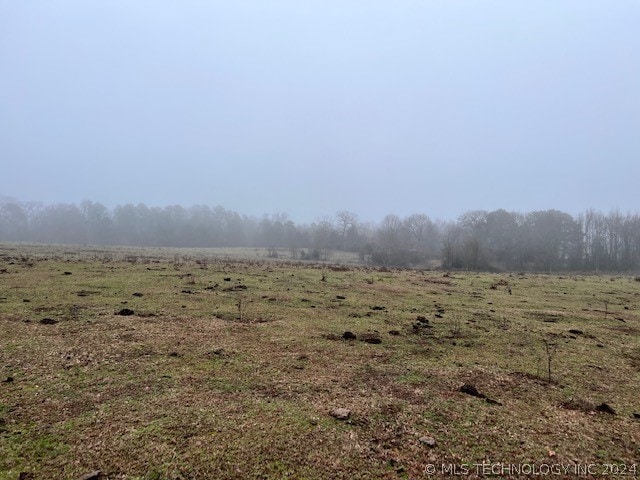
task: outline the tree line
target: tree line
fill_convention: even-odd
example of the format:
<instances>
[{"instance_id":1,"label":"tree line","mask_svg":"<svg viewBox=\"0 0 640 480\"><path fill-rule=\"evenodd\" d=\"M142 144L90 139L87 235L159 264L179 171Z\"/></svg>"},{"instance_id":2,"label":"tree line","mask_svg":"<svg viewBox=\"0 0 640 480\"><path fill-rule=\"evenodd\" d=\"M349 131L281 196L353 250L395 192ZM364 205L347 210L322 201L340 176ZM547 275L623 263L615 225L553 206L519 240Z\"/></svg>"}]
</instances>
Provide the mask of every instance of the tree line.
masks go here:
<instances>
[{"instance_id":1,"label":"tree line","mask_svg":"<svg viewBox=\"0 0 640 480\"><path fill-rule=\"evenodd\" d=\"M329 260L332 252L337 250L357 252L363 262L378 265L413 267L438 262L446 269L482 270L573 271L635 271L640 269L640 214L613 212L606 214L590 209L575 217L557 210L534 211L526 213L478 210L466 212L455 221L433 221L427 214L415 214L404 217L389 214L376 224L359 221L358 216L352 212L342 211L309 224L296 224L284 213L256 217L242 215L219 206L197 205L187 208L181 206L149 207L142 203L119 205L112 209L94 201L85 201L78 205L66 203L51 205L2 198L0 202L0 241L75 244L173 247L266 247L272 256L277 256L279 250L287 249L294 258L305 260Z\"/></svg>"}]
</instances>

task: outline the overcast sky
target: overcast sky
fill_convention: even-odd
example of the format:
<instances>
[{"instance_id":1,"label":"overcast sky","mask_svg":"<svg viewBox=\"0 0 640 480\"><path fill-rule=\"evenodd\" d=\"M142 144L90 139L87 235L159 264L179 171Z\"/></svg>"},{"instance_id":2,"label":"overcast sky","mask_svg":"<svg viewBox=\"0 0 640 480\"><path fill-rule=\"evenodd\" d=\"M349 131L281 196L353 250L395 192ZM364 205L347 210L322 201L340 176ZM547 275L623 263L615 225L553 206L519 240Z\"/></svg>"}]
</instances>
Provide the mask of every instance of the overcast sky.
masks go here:
<instances>
[{"instance_id":1,"label":"overcast sky","mask_svg":"<svg viewBox=\"0 0 640 480\"><path fill-rule=\"evenodd\" d=\"M287 212L295 221L308 222L346 208L365 220L378 221L386 214L426 213L433 218L452 219L470 209L529 211L554 208L575 214L588 209L636 211L640 209L640 8L639 0L462 0L380 1L373 0L172 1L0 0L0 195L48 203L98 201L111 207L123 203L220 205L243 214Z\"/></svg>"}]
</instances>

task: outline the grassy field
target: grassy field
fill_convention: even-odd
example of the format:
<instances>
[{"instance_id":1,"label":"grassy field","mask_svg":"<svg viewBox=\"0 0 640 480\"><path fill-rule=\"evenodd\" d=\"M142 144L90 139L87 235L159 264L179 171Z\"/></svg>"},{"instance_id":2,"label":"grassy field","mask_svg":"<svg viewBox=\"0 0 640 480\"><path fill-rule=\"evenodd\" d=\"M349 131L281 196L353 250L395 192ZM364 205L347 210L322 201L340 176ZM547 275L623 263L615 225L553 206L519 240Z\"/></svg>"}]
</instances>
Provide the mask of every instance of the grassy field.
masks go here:
<instances>
[{"instance_id":1,"label":"grassy field","mask_svg":"<svg viewBox=\"0 0 640 480\"><path fill-rule=\"evenodd\" d=\"M92 478L124 479L303 478L421 478L453 476L454 471L468 478L484 476L477 463L531 465L591 466L591 477L619 468L640 475L640 419L640 355L640 283L632 277L516 274L449 273L268 261L258 252L243 260L239 254L201 250L65 248L0 244L0 479L77 479L99 470ZM357 338L343 339L345 331Z\"/></svg>"}]
</instances>

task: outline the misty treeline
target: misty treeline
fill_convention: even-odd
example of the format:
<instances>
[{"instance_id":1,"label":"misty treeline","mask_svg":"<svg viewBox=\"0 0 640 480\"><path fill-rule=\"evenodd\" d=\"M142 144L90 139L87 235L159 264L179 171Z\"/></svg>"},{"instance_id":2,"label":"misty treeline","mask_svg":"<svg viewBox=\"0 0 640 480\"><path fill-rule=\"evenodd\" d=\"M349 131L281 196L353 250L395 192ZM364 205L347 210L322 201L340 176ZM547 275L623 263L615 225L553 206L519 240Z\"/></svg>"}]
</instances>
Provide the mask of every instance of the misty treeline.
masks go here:
<instances>
[{"instance_id":1,"label":"misty treeline","mask_svg":"<svg viewBox=\"0 0 640 480\"><path fill-rule=\"evenodd\" d=\"M579 271L630 271L640 269L640 217L638 213L624 215L616 211L606 214L591 209L575 217L557 210L536 211L527 213L508 212L504 210L466 212L455 221L434 221L426 214L415 214L402 218L390 213L377 224L361 222L356 214L344 210L310 224L296 224L285 214L266 215L261 218L242 215L224 208L198 205L187 208L181 206L149 207L144 204L126 204L110 209L99 203L84 200L80 205L70 204L43 205L39 203L0 199L0 241L75 244L173 247L265 247L271 256L277 256L284 250L294 258L302 260L330 260L332 252L338 250L358 253L362 261L376 265L417 266L438 263L449 269L480 270Z\"/></svg>"}]
</instances>

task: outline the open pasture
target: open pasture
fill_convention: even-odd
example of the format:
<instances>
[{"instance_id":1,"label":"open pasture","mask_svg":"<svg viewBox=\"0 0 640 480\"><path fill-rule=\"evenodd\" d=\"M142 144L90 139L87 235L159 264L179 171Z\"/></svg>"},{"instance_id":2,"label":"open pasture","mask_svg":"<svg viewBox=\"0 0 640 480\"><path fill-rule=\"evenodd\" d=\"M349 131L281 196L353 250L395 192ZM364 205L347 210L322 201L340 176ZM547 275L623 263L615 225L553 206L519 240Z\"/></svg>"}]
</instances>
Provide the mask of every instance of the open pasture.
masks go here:
<instances>
[{"instance_id":1,"label":"open pasture","mask_svg":"<svg viewBox=\"0 0 640 480\"><path fill-rule=\"evenodd\" d=\"M427 478L428 466L457 465L470 465L469 477L476 475L474 464L486 461L514 464L623 464L630 467L640 459L640 282L631 276L586 276L398 270L274 261L260 258L226 258L212 251L27 246L5 243L0 249L0 479L76 479L96 470L95 478L124 479L281 478Z\"/></svg>"}]
</instances>

